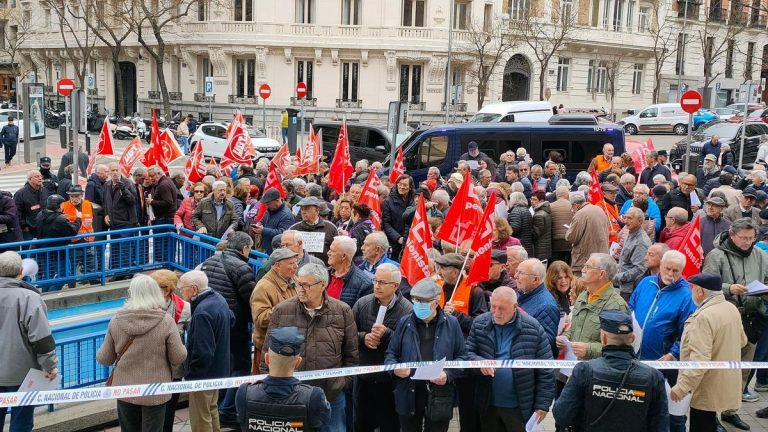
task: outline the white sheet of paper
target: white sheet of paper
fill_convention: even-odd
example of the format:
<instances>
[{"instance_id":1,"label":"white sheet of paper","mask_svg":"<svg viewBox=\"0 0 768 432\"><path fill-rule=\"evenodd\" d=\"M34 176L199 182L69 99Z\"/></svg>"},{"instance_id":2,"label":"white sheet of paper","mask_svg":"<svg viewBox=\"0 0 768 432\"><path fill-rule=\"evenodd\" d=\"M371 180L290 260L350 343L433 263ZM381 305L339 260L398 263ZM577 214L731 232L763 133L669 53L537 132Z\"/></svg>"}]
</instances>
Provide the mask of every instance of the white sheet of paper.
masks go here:
<instances>
[{"instance_id":1,"label":"white sheet of paper","mask_svg":"<svg viewBox=\"0 0 768 432\"><path fill-rule=\"evenodd\" d=\"M54 380L50 380L46 377L46 373L40 370L34 369L30 369L30 370L24 379L18 391L20 392L35 391L43 391L60 390L61 379L61 375L58 375Z\"/></svg>"},{"instance_id":2,"label":"white sheet of paper","mask_svg":"<svg viewBox=\"0 0 768 432\"><path fill-rule=\"evenodd\" d=\"M560 316L560 319L558 325L557 336L561 335L563 332L568 319L568 315L564 314Z\"/></svg>"},{"instance_id":3,"label":"white sheet of paper","mask_svg":"<svg viewBox=\"0 0 768 432\"><path fill-rule=\"evenodd\" d=\"M563 225L566 229L570 229L570 225L569 224L565 224Z\"/></svg>"},{"instance_id":4,"label":"white sheet of paper","mask_svg":"<svg viewBox=\"0 0 768 432\"><path fill-rule=\"evenodd\" d=\"M611 244L610 242L609 253L609 254L613 256L620 247L620 244L616 242L612 242Z\"/></svg>"},{"instance_id":5,"label":"white sheet of paper","mask_svg":"<svg viewBox=\"0 0 768 432\"><path fill-rule=\"evenodd\" d=\"M691 205L694 206L701 208L702 204L696 192L694 191L693 190L690 194Z\"/></svg>"},{"instance_id":6,"label":"white sheet of paper","mask_svg":"<svg viewBox=\"0 0 768 432\"><path fill-rule=\"evenodd\" d=\"M747 291L747 295L759 295L763 294L768 293L768 286L756 280L746 285Z\"/></svg>"},{"instance_id":7,"label":"white sheet of paper","mask_svg":"<svg viewBox=\"0 0 768 432\"><path fill-rule=\"evenodd\" d=\"M435 379L439 377L443 371L446 361L446 357L440 360L418 368L416 370L411 378L415 380L431 380Z\"/></svg>"},{"instance_id":8,"label":"white sheet of paper","mask_svg":"<svg viewBox=\"0 0 768 432\"><path fill-rule=\"evenodd\" d=\"M578 360L573 351L572 345L570 341L566 338L565 343L564 353L565 352L563 360L569 361L573 361ZM560 369L560 371L564 376L570 377L572 373L572 367L567 369Z\"/></svg>"},{"instance_id":9,"label":"white sheet of paper","mask_svg":"<svg viewBox=\"0 0 768 432\"><path fill-rule=\"evenodd\" d=\"M380 305L375 323L376 324L383 324L383 323L387 309L387 307L383 305Z\"/></svg>"},{"instance_id":10,"label":"white sheet of paper","mask_svg":"<svg viewBox=\"0 0 768 432\"><path fill-rule=\"evenodd\" d=\"M641 346L643 337L643 330L635 316L635 312L633 310L632 314L633 324L633 331L635 339L632 345L637 354L640 350Z\"/></svg>"},{"instance_id":11,"label":"white sheet of paper","mask_svg":"<svg viewBox=\"0 0 768 432\"><path fill-rule=\"evenodd\" d=\"M671 388L668 382L665 379L665 387L668 400L668 410L670 415L683 416L687 415L689 410L692 397L692 393L687 394L682 400L678 401L673 401L671 398Z\"/></svg>"},{"instance_id":12,"label":"white sheet of paper","mask_svg":"<svg viewBox=\"0 0 768 432\"><path fill-rule=\"evenodd\" d=\"M537 415L534 413L531 417L526 424L526 432L541 432L543 431L543 427L542 423L538 423Z\"/></svg>"},{"instance_id":13,"label":"white sheet of paper","mask_svg":"<svg viewBox=\"0 0 768 432\"><path fill-rule=\"evenodd\" d=\"M466 162L470 170L477 170L479 166L479 162L476 160L467 160Z\"/></svg>"},{"instance_id":14,"label":"white sheet of paper","mask_svg":"<svg viewBox=\"0 0 768 432\"><path fill-rule=\"evenodd\" d=\"M324 252L325 242L325 233L323 232L309 233L311 232L301 232L304 240L304 247L305 251L312 253L320 253Z\"/></svg>"}]
</instances>

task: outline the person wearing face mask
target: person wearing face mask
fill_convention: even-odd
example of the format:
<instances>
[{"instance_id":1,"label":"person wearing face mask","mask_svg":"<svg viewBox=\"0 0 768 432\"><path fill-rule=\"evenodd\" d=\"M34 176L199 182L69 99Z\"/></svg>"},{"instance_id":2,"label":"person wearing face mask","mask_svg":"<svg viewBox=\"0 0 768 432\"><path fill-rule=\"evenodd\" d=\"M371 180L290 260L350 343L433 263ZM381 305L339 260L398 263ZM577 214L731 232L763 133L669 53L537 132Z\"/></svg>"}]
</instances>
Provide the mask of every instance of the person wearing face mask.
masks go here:
<instances>
[{"instance_id":1,"label":"person wearing face mask","mask_svg":"<svg viewBox=\"0 0 768 432\"><path fill-rule=\"evenodd\" d=\"M629 300L629 306L643 331L643 336L638 355L639 360L648 360L675 361L680 359L680 341L687 318L696 311L696 306L692 299L688 282L681 276L686 263L686 256L677 250L670 250L663 255L659 274L642 279ZM686 417L670 415L670 432L685 432ZM673 387L677 381L678 372L674 369L663 369L662 373Z\"/></svg>"},{"instance_id":2,"label":"person wearing face mask","mask_svg":"<svg viewBox=\"0 0 768 432\"><path fill-rule=\"evenodd\" d=\"M59 180L57 176L51 172L51 159L48 157L42 157L39 162L40 172L43 178L43 187L47 189L50 194L56 194L58 188Z\"/></svg>"},{"instance_id":3,"label":"person wearing face mask","mask_svg":"<svg viewBox=\"0 0 768 432\"><path fill-rule=\"evenodd\" d=\"M743 348L748 342L742 326L742 320L738 309L723 296L723 281L719 274L705 271L689 278L692 299L698 309L686 319L680 345L680 361L739 361ZM690 430L698 432L712 432L723 430L717 419L717 411L734 412L742 405L740 397L743 387L739 379L741 372L737 369L692 369L680 370L676 385L671 388L670 397L672 401L679 401L691 392L693 396L690 405Z\"/></svg>"},{"instance_id":4,"label":"person wearing face mask","mask_svg":"<svg viewBox=\"0 0 768 432\"><path fill-rule=\"evenodd\" d=\"M742 318L745 333L749 343L742 353L742 361L752 361L755 351L755 345L763 332L765 307L762 299L757 296L748 296L746 285L753 281L768 283L768 254L754 247L757 237L757 227L750 218L742 218L734 221L728 231L720 234L715 240L715 247L705 259L702 271L722 275L722 290L727 300L737 306ZM749 426L740 419L735 410L722 412L722 420L747 431ZM747 390L750 373L750 369L743 369L742 374L743 400L754 401L759 398Z\"/></svg>"},{"instance_id":5,"label":"person wearing face mask","mask_svg":"<svg viewBox=\"0 0 768 432\"><path fill-rule=\"evenodd\" d=\"M413 303L413 312L401 318L391 337L384 364L393 364L420 361L436 361L444 358L449 361L466 359L467 354L463 335L458 321L452 315L444 313L438 303L442 290L432 279L424 279L414 284L410 292ZM455 392L455 380L462 372L458 369L446 369L436 378L430 381L416 380L410 379L415 369L407 368L399 368L392 371L395 378L395 408L400 420L401 430L405 432L419 432L426 430L437 432L446 432L453 416ZM427 402L432 401L429 415L427 415Z\"/></svg>"}]
</instances>

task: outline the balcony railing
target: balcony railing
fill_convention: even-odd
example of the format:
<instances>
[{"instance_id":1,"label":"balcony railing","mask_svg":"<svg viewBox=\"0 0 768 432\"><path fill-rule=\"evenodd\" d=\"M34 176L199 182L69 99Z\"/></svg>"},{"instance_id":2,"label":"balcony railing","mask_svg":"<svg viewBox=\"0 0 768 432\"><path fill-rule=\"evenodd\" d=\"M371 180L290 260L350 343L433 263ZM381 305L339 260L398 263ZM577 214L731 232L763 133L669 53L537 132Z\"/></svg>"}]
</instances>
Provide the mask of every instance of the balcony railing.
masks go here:
<instances>
[{"instance_id":1,"label":"balcony railing","mask_svg":"<svg viewBox=\"0 0 768 432\"><path fill-rule=\"evenodd\" d=\"M466 112L467 110L467 103L455 103L450 105L449 106L450 110L454 112ZM441 102L441 111L445 111L446 110L446 106L445 102Z\"/></svg>"},{"instance_id":2,"label":"balcony railing","mask_svg":"<svg viewBox=\"0 0 768 432\"><path fill-rule=\"evenodd\" d=\"M234 104L257 104L258 102L257 97L253 96L247 96L229 95L228 98L228 102Z\"/></svg>"},{"instance_id":3,"label":"balcony railing","mask_svg":"<svg viewBox=\"0 0 768 432\"><path fill-rule=\"evenodd\" d=\"M409 102L408 107L409 110L414 111L425 111L426 109L426 102Z\"/></svg>"},{"instance_id":4,"label":"balcony railing","mask_svg":"<svg viewBox=\"0 0 768 432\"><path fill-rule=\"evenodd\" d=\"M302 98L292 97L291 96L290 101L291 106L307 106L316 107L317 105L317 98Z\"/></svg>"},{"instance_id":5,"label":"balcony railing","mask_svg":"<svg viewBox=\"0 0 768 432\"><path fill-rule=\"evenodd\" d=\"M363 101L359 99L353 100L348 100L336 99L336 108L345 108L358 109L362 108L362 103Z\"/></svg>"},{"instance_id":6,"label":"balcony railing","mask_svg":"<svg viewBox=\"0 0 768 432\"><path fill-rule=\"evenodd\" d=\"M95 89L88 89L88 95L91 96L98 96L98 88L93 88Z\"/></svg>"},{"instance_id":7,"label":"balcony railing","mask_svg":"<svg viewBox=\"0 0 768 432\"><path fill-rule=\"evenodd\" d=\"M213 102L215 95L210 97L206 97L204 93L194 93L194 101L197 102Z\"/></svg>"},{"instance_id":8,"label":"balcony railing","mask_svg":"<svg viewBox=\"0 0 768 432\"><path fill-rule=\"evenodd\" d=\"M169 99L173 101L181 101L182 99L182 92L169 92Z\"/></svg>"},{"instance_id":9,"label":"balcony railing","mask_svg":"<svg viewBox=\"0 0 768 432\"><path fill-rule=\"evenodd\" d=\"M159 91L148 91L148 99L153 100L159 100L161 97L161 92Z\"/></svg>"}]
</instances>

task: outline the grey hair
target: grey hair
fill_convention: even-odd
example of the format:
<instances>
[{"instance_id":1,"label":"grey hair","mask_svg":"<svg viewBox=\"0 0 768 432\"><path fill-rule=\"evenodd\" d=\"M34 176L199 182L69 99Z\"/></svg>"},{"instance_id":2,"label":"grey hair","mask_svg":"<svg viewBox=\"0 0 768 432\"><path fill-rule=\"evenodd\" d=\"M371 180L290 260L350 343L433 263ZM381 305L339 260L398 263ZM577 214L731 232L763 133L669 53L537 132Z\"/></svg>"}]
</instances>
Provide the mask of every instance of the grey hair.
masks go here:
<instances>
[{"instance_id":1,"label":"grey hair","mask_svg":"<svg viewBox=\"0 0 768 432\"><path fill-rule=\"evenodd\" d=\"M517 157L521 157L526 155L527 154L527 150L523 147L519 147L516 151L515 153Z\"/></svg>"},{"instance_id":2,"label":"grey hair","mask_svg":"<svg viewBox=\"0 0 768 432\"><path fill-rule=\"evenodd\" d=\"M312 183L307 185L307 195L310 196L318 197L318 198L322 197L322 194L323 190L321 185L314 183Z\"/></svg>"},{"instance_id":3,"label":"grey hair","mask_svg":"<svg viewBox=\"0 0 768 432\"><path fill-rule=\"evenodd\" d=\"M568 198L570 194L570 188L565 186L558 186L555 191L555 194L558 199L561 198Z\"/></svg>"},{"instance_id":4,"label":"grey hair","mask_svg":"<svg viewBox=\"0 0 768 432\"><path fill-rule=\"evenodd\" d=\"M292 230L285 230L282 235L284 239L286 235L291 234L293 237L294 242L299 243L304 243L303 235L300 231Z\"/></svg>"},{"instance_id":5,"label":"grey hair","mask_svg":"<svg viewBox=\"0 0 768 432\"><path fill-rule=\"evenodd\" d=\"M102 164L98 164L94 167L94 171L92 172L104 171L108 171L109 169L107 165Z\"/></svg>"},{"instance_id":6,"label":"grey hair","mask_svg":"<svg viewBox=\"0 0 768 432\"><path fill-rule=\"evenodd\" d=\"M535 164L537 165L533 165L530 169L531 173L533 173L535 171L543 171L543 169L541 165Z\"/></svg>"},{"instance_id":7,"label":"grey hair","mask_svg":"<svg viewBox=\"0 0 768 432\"><path fill-rule=\"evenodd\" d=\"M431 172L437 171L438 176L440 175L440 171L438 167L433 166L428 169L428 173L433 173Z\"/></svg>"},{"instance_id":8,"label":"grey hair","mask_svg":"<svg viewBox=\"0 0 768 432\"><path fill-rule=\"evenodd\" d=\"M448 195L447 191L446 191L442 189L438 189L433 193L431 197L433 201L443 205L449 205L450 201L449 195Z\"/></svg>"},{"instance_id":9,"label":"grey hair","mask_svg":"<svg viewBox=\"0 0 768 432\"><path fill-rule=\"evenodd\" d=\"M0 254L0 277L4 277L15 278L22 273L22 259L20 255L16 252L12 251L7 251Z\"/></svg>"},{"instance_id":10,"label":"grey hair","mask_svg":"<svg viewBox=\"0 0 768 432\"><path fill-rule=\"evenodd\" d=\"M381 231L372 232L366 236L366 239L370 238L376 246L380 247L386 252L390 246L389 242L385 233Z\"/></svg>"},{"instance_id":11,"label":"grey hair","mask_svg":"<svg viewBox=\"0 0 768 432\"><path fill-rule=\"evenodd\" d=\"M546 277L546 267L539 259L531 258L524 261L523 263L531 264L532 270L537 277L543 282Z\"/></svg>"},{"instance_id":12,"label":"grey hair","mask_svg":"<svg viewBox=\"0 0 768 432\"><path fill-rule=\"evenodd\" d=\"M180 277L178 282L178 286L182 286L183 284L188 282L189 284L194 286L201 292L205 291L209 289L208 282L208 278L206 274L202 271L198 270L192 270L185 273Z\"/></svg>"},{"instance_id":13,"label":"grey hair","mask_svg":"<svg viewBox=\"0 0 768 432\"><path fill-rule=\"evenodd\" d=\"M510 195L509 202L511 207L518 205L526 206L527 208L528 204L528 200L522 192L514 192Z\"/></svg>"},{"instance_id":14,"label":"grey hair","mask_svg":"<svg viewBox=\"0 0 768 432\"><path fill-rule=\"evenodd\" d=\"M39 174L40 174L40 171L38 170L32 170L28 172L27 176L27 180L30 180L34 175Z\"/></svg>"},{"instance_id":15,"label":"grey hair","mask_svg":"<svg viewBox=\"0 0 768 432\"><path fill-rule=\"evenodd\" d=\"M362 170L367 170L369 166L368 160L362 159L356 163L356 166L360 166Z\"/></svg>"},{"instance_id":16,"label":"grey hair","mask_svg":"<svg viewBox=\"0 0 768 432\"><path fill-rule=\"evenodd\" d=\"M668 250L662 255L661 262L662 263L669 261L678 264L682 269L686 264L686 256L678 250Z\"/></svg>"},{"instance_id":17,"label":"grey hair","mask_svg":"<svg viewBox=\"0 0 768 432\"><path fill-rule=\"evenodd\" d=\"M351 237L345 236L335 236L333 242L338 244L341 249L347 256L350 261L353 259L355 254L357 250L357 241Z\"/></svg>"},{"instance_id":18,"label":"grey hair","mask_svg":"<svg viewBox=\"0 0 768 432\"><path fill-rule=\"evenodd\" d=\"M244 232L240 231L236 231L230 235L227 239L228 245L226 246L230 249L233 249L239 251L247 247L250 248L253 246L253 240L249 235Z\"/></svg>"},{"instance_id":19,"label":"grey hair","mask_svg":"<svg viewBox=\"0 0 768 432\"><path fill-rule=\"evenodd\" d=\"M732 223L730 228L729 233L733 235L745 230L753 230L757 233L758 232L757 227L754 223L751 218L741 218L736 220Z\"/></svg>"},{"instance_id":20,"label":"grey hair","mask_svg":"<svg viewBox=\"0 0 768 432\"><path fill-rule=\"evenodd\" d=\"M572 193L574 194L569 194L569 200L572 205L580 205L585 203L586 202L586 198L584 194L582 193Z\"/></svg>"},{"instance_id":21,"label":"grey hair","mask_svg":"<svg viewBox=\"0 0 768 432\"><path fill-rule=\"evenodd\" d=\"M630 217L643 219L645 217L645 213L640 209L636 207L630 207L625 214L625 216L630 216Z\"/></svg>"},{"instance_id":22,"label":"grey hair","mask_svg":"<svg viewBox=\"0 0 768 432\"><path fill-rule=\"evenodd\" d=\"M509 256L510 252L516 256L519 262L522 262L528 259L528 254L525 248L521 246L510 246L509 248L508 246L506 251Z\"/></svg>"},{"instance_id":23,"label":"grey hair","mask_svg":"<svg viewBox=\"0 0 768 432\"><path fill-rule=\"evenodd\" d=\"M767 176L765 171L761 170L753 170L752 173L753 176L755 176L759 177L762 182L766 182Z\"/></svg>"},{"instance_id":24,"label":"grey hair","mask_svg":"<svg viewBox=\"0 0 768 432\"><path fill-rule=\"evenodd\" d=\"M650 189L646 184L642 183L637 183L633 189L633 193L636 190L640 191L646 194L648 194L650 193Z\"/></svg>"},{"instance_id":25,"label":"grey hair","mask_svg":"<svg viewBox=\"0 0 768 432\"><path fill-rule=\"evenodd\" d=\"M503 297L507 298L512 301L513 305L518 303L518 296L516 291L510 287L506 286L500 286L493 290L491 297L491 302L493 302L493 297Z\"/></svg>"},{"instance_id":26,"label":"grey hair","mask_svg":"<svg viewBox=\"0 0 768 432\"><path fill-rule=\"evenodd\" d=\"M549 167L551 165L557 166L558 165L554 162L550 160L548 160L544 165L545 167Z\"/></svg>"},{"instance_id":27,"label":"grey hair","mask_svg":"<svg viewBox=\"0 0 768 432\"><path fill-rule=\"evenodd\" d=\"M525 189L522 183L518 181L513 183L510 188L511 192L518 192L523 193Z\"/></svg>"},{"instance_id":28,"label":"grey hair","mask_svg":"<svg viewBox=\"0 0 768 432\"><path fill-rule=\"evenodd\" d=\"M159 175L163 175L164 174L161 168L160 167L155 165L156 166L149 167L147 170L148 173L154 173Z\"/></svg>"},{"instance_id":29,"label":"grey hair","mask_svg":"<svg viewBox=\"0 0 768 432\"><path fill-rule=\"evenodd\" d=\"M211 189L213 190L217 188L222 186L226 189L227 185L224 181L218 180L217 180L213 182Z\"/></svg>"},{"instance_id":30,"label":"grey hair","mask_svg":"<svg viewBox=\"0 0 768 432\"><path fill-rule=\"evenodd\" d=\"M166 305L166 301L158 284L154 279L146 275L138 274L132 278L128 291L129 295L124 307L128 310L145 310L164 309Z\"/></svg>"},{"instance_id":31,"label":"grey hair","mask_svg":"<svg viewBox=\"0 0 768 432\"><path fill-rule=\"evenodd\" d=\"M147 170L147 169L143 167L139 167L135 169L134 168L133 175L140 175L142 176L146 174Z\"/></svg>"},{"instance_id":32,"label":"grey hair","mask_svg":"<svg viewBox=\"0 0 768 432\"><path fill-rule=\"evenodd\" d=\"M377 271L380 270L385 271L390 273L390 281L399 285L402 280L402 274L399 268L393 264L389 263L385 263L377 266Z\"/></svg>"},{"instance_id":33,"label":"grey hair","mask_svg":"<svg viewBox=\"0 0 768 432\"><path fill-rule=\"evenodd\" d=\"M594 258L597 262L597 268L606 272L608 280L613 280L617 272L617 264L615 260L608 254L600 253L593 253L590 258Z\"/></svg>"},{"instance_id":34,"label":"grey hair","mask_svg":"<svg viewBox=\"0 0 768 432\"><path fill-rule=\"evenodd\" d=\"M431 248L427 250L427 255L430 262L434 264L434 261L438 258L442 256L442 254L437 249Z\"/></svg>"},{"instance_id":35,"label":"grey hair","mask_svg":"<svg viewBox=\"0 0 768 432\"><path fill-rule=\"evenodd\" d=\"M486 190L484 187L480 186L475 186L474 190L476 195L481 202L485 202L487 195Z\"/></svg>"},{"instance_id":36,"label":"grey hair","mask_svg":"<svg viewBox=\"0 0 768 432\"><path fill-rule=\"evenodd\" d=\"M574 183L577 187L583 185L587 185L591 184L592 180L591 176L588 172L584 171L580 171L577 175Z\"/></svg>"},{"instance_id":37,"label":"grey hair","mask_svg":"<svg viewBox=\"0 0 768 432\"><path fill-rule=\"evenodd\" d=\"M315 263L307 263L300 267L297 272L297 277L310 276L315 280L315 283L322 283L326 286L328 285L329 277L327 269L323 265Z\"/></svg>"},{"instance_id":38,"label":"grey hair","mask_svg":"<svg viewBox=\"0 0 768 432\"><path fill-rule=\"evenodd\" d=\"M303 179L299 178L296 178L291 180L293 185L295 189L304 188L308 187L307 186L307 184Z\"/></svg>"},{"instance_id":39,"label":"grey hair","mask_svg":"<svg viewBox=\"0 0 768 432\"><path fill-rule=\"evenodd\" d=\"M622 175L620 179L620 183L623 184L631 182L634 183L636 182L635 177L634 175L630 174L627 173L627 174Z\"/></svg>"},{"instance_id":40,"label":"grey hair","mask_svg":"<svg viewBox=\"0 0 768 432\"><path fill-rule=\"evenodd\" d=\"M568 179L562 178L563 179L559 179L556 184L556 188L564 187L568 189L570 189L571 185L570 181Z\"/></svg>"},{"instance_id":41,"label":"grey hair","mask_svg":"<svg viewBox=\"0 0 768 432\"><path fill-rule=\"evenodd\" d=\"M666 181L666 177L665 176L661 174L658 174L652 177L654 178L652 179L654 183L658 182L662 182Z\"/></svg>"},{"instance_id":42,"label":"grey hair","mask_svg":"<svg viewBox=\"0 0 768 432\"><path fill-rule=\"evenodd\" d=\"M673 207L667 212L667 216L673 218L675 222L681 224L685 224L688 220L688 213L685 209L678 207Z\"/></svg>"}]
</instances>

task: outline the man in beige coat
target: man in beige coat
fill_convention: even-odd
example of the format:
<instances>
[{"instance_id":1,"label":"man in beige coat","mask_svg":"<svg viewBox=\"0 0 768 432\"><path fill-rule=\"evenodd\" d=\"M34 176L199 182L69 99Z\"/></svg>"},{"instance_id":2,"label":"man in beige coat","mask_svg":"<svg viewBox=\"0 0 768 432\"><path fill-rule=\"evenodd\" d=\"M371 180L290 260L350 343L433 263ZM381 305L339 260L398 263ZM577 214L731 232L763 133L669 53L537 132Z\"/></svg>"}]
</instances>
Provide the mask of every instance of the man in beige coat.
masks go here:
<instances>
[{"instance_id":1,"label":"man in beige coat","mask_svg":"<svg viewBox=\"0 0 768 432\"><path fill-rule=\"evenodd\" d=\"M595 253L609 253L608 239L609 227L609 221L604 211L600 208L587 202L583 194L573 193L570 197L570 201L574 214L573 219L564 238L573 245L572 256L572 271L581 277L582 268L591 255Z\"/></svg>"},{"instance_id":2,"label":"man in beige coat","mask_svg":"<svg viewBox=\"0 0 768 432\"><path fill-rule=\"evenodd\" d=\"M272 314L273 308L283 301L296 296L296 291L291 281L295 274L298 267L298 258L296 252L286 248L279 248L274 250L270 256L271 269L257 283L250 297L251 311L253 322L253 333L254 353L253 370L255 374L259 369L259 362L262 357L261 353Z\"/></svg>"},{"instance_id":3,"label":"man in beige coat","mask_svg":"<svg viewBox=\"0 0 768 432\"><path fill-rule=\"evenodd\" d=\"M681 340L680 361L740 361L742 348L747 345L747 338L744 332L739 312L735 306L726 300L722 292L722 283L720 275L713 273L700 273L689 279L693 300L699 307L686 321ZM690 430L698 432L714 432L718 429L717 412L722 411L737 410L741 405L742 383L740 369L689 369L680 370L677 383L672 389L670 397L674 401L679 401L689 393L693 393L690 412Z\"/></svg>"},{"instance_id":4,"label":"man in beige coat","mask_svg":"<svg viewBox=\"0 0 768 432\"><path fill-rule=\"evenodd\" d=\"M572 245L565 239L567 228L571 224L573 217L569 200L570 192L568 187L561 186L555 190L556 200L550 205L552 242L552 260L561 260L567 263L571 263L571 255Z\"/></svg>"}]
</instances>

